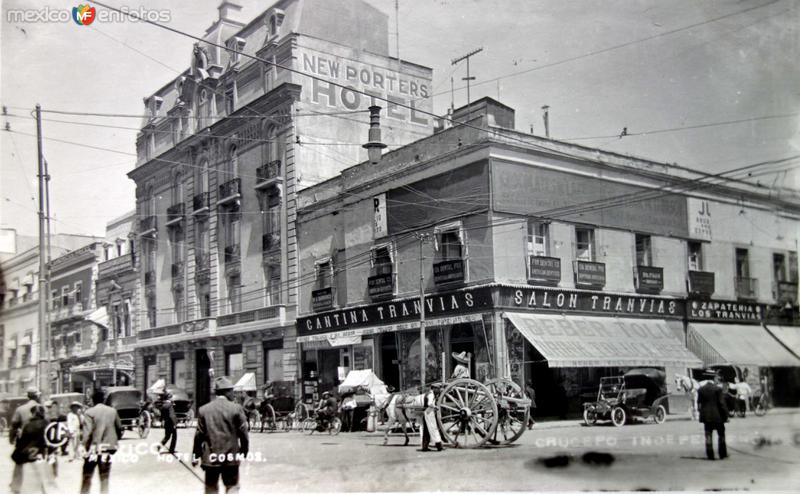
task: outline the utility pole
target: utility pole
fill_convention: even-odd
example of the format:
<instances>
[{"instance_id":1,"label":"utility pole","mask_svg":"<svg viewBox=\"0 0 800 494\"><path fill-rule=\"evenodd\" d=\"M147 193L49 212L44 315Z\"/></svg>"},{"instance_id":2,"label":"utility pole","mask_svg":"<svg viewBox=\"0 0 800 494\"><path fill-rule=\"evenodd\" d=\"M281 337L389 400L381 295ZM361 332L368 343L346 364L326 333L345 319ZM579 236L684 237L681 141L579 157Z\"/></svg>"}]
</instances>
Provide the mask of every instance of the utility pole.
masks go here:
<instances>
[{"instance_id":1,"label":"utility pole","mask_svg":"<svg viewBox=\"0 0 800 494\"><path fill-rule=\"evenodd\" d=\"M462 60L466 60L467 76L461 79L467 82L467 122L471 115L471 108L470 85L470 81L475 80L475 77L470 77L470 57L482 51L483 50L482 46L462 56L452 60L451 65L455 65Z\"/></svg>"},{"instance_id":2,"label":"utility pole","mask_svg":"<svg viewBox=\"0 0 800 494\"><path fill-rule=\"evenodd\" d=\"M427 362L426 343L426 331L425 308L425 291L423 245L429 236L427 233L420 233L415 235L419 238L420 268L420 291L419 295L420 301L420 389L424 388L426 380L426 366Z\"/></svg>"},{"instance_id":3,"label":"utility pole","mask_svg":"<svg viewBox=\"0 0 800 494\"><path fill-rule=\"evenodd\" d=\"M400 43L399 20L399 0L395 0L395 10L396 32L396 54L398 62L398 66L401 67L400 54Z\"/></svg>"},{"instance_id":4,"label":"utility pole","mask_svg":"<svg viewBox=\"0 0 800 494\"><path fill-rule=\"evenodd\" d=\"M38 103L35 108L37 133L38 182L39 200L39 208L38 212L39 220L39 309L38 333L39 343L38 362L36 368L36 384L42 392L49 392L47 385L49 378L49 366L45 358L48 353L48 346L46 326L46 298L45 293L46 289L46 269L45 248L46 244L45 231L45 179L41 119L41 108Z\"/></svg>"},{"instance_id":5,"label":"utility pole","mask_svg":"<svg viewBox=\"0 0 800 494\"><path fill-rule=\"evenodd\" d=\"M47 342L47 363L48 373L52 366L51 360L53 353L49 350L51 337L51 305L50 301L51 287L51 234L50 211L50 204L49 185L50 179L48 162L44 159L45 175L46 222L46 275L45 292L39 296L44 297L46 314L45 331ZM61 392L60 385L60 379L56 383L56 392ZM50 378L48 377L48 383Z\"/></svg>"}]
</instances>

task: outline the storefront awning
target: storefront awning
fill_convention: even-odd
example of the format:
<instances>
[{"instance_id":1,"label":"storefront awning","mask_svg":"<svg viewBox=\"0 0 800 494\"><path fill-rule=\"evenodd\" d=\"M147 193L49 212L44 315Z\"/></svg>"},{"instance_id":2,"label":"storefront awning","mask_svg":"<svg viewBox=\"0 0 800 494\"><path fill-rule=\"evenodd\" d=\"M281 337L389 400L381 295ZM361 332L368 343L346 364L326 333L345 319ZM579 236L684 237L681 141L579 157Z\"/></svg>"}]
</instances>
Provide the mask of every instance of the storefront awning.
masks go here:
<instances>
[{"instance_id":1,"label":"storefront awning","mask_svg":"<svg viewBox=\"0 0 800 494\"><path fill-rule=\"evenodd\" d=\"M88 320L100 326L108 328L109 326L109 320L107 311L105 307L103 306L90 313L87 317Z\"/></svg>"},{"instance_id":2,"label":"storefront awning","mask_svg":"<svg viewBox=\"0 0 800 494\"><path fill-rule=\"evenodd\" d=\"M256 377L254 373L245 373L237 382L234 386L234 391L257 391L256 382Z\"/></svg>"},{"instance_id":3,"label":"storefront awning","mask_svg":"<svg viewBox=\"0 0 800 494\"><path fill-rule=\"evenodd\" d=\"M738 365L773 366L800 366L800 359L794 356L786 349L760 325L708 324L693 323L689 325L688 338L688 346L695 353L700 356L706 365L730 363Z\"/></svg>"},{"instance_id":4,"label":"storefront awning","mask_svg":"<svg viewBox=\"0 0 800 494\"><path fill-rule=\"evenodd\" d=\"M697 357L687 350L664 320L623 318L567 316L505 312L505 316L542 355L551 367L596 367L669 366L698 367L703 364Z\"/></svg>"},{"instance_id":5,"label":"storefront awning","mask_svg":"<svg viewBox=\"0 0 800 494\"><path fill-rule=\"evenodd\" d=\"M789 350L796 356L800 358L800 327L790 326L769 325L765 328Z\"/></svg>"}]
</instances>

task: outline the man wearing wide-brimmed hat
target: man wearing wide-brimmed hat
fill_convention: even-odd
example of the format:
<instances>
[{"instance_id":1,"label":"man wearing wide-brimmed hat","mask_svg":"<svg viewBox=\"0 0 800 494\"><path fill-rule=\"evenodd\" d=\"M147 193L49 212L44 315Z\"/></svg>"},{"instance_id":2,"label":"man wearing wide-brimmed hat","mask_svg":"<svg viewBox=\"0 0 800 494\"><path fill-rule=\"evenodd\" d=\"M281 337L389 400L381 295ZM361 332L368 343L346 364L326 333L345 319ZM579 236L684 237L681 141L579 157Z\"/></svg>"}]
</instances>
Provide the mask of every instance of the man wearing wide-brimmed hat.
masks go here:
<instances>
[{"instance_id":1,"label":"man wearing wide-brimmed hat","mask_svg":"<svg viewBox=\"0 0 800 494\"><path fill-rule=\"evenodd\" d=\"M451 376L451 380L452 379L470 378L470 372L467 366L470 362L469 357L466 352L459 352L461 353L452 352L452 357L458 363L455 367Z\"/></svg>"},{"instance_id":2,"label":"man wearing wide-brimmed hat","mask_svg":"<svg viewBox=\"0 0 800 494\"><path fill-rule=\"evenodd\" d=\"M718 373L714 375L714 381L708 381L699 389L697 398L700 416L700 422L704 424L706 452L708 459L714 460L713 438L712 437L714 431L716 431L718 436L718 448L719 458L723 459L727 457L727 451L725 435L725 423L728 419L728 411L721 386L722 378Z\"/></svg>"},{"instance_id":3,"label":"man wearing wide-brimmed hat","mask_svg":"<svg viewBox=\"0 0 800 494\"><path fill-rule=\"evenodd\" d=\"M175 452L177 437L177 419L172 401L172 394L165 389L160 393L161 409L161 419L165 430L165 434L161 442L162 447L166 447L167 443L170 443L169 447L167 451L171 454Z\"/></svg>"},{"instance_id":4,"label":"man wearing wide-brimmed hat","mask_svg":"<svg viewBox=\"0 0 800 494\"><path fill-rule=\"evenodd\" d=\"M233 402L234 386L230 380L224 377L215 379L215 389L216 399L199 408L193 451L193 466L202 461L202 467L205 472L206 493L217 493L220 476L228 492L238 492L240 458L247 455L249 448L248 427L246 415L242 407Z\"/></svg>"}]
</instances>

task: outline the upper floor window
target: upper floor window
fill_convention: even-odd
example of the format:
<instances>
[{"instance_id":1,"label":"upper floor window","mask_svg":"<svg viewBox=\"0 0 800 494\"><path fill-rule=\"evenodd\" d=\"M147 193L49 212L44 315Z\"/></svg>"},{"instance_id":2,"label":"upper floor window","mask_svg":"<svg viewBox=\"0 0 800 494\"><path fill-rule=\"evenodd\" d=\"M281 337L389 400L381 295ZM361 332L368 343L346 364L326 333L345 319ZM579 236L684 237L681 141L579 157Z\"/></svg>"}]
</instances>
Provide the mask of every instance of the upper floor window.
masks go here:
<instances>
[{"instance_id":1,"label":"upper floor window","mask_svg":"<svg viewBox=\"0 0 800 494\"><path fill-rule=\"evenodd\" d=\"M434 240L437 253L436 257L438 261L459 260L464 259L465 250L464 233L460 222L437 226L434 231Z\"/></svg>"},{"instance_id":2,"label":"upper floor window","mask_svg":"<svg viewBox=\"0 0 800 494\"><path fill-rule=\"evenodd\" d=\"M781 253L773 253L773 273L774 281L778 282L787 281L786 259L785 255Z\"/></svg>"},{"instance_id":3,"label":"upper floor window","mask_svg":"<svg viewBox=\"0 0 800 494\"><path fill-rule=\"evenodd\" d=\"M635 234L635 241L636 263L637 266L652 266L652 243L650 235L645 235Z\"/></svg>"},{"instance_id":4,"label":"upper floor window","mask_svg":"<svg viewBox=\"0 0 800 494\"><path fill-rule=\"evenodd\" d=\"M61 305L64 307L68 307L70 304L70 300L69 287L67 286L62 286L61 291Z\"/></svg>"},{"instance_id":5,"label":"upper floor window","mask_svg":"<svg viewBox=\"0 0 800 494\"><path fill-rule=\"evenodd\" d=\"M316 288L320 289L325 288L332 287L333 281L333 264L331 259L327 258L316 263Z\"/></svg>"},{"instance_id":6,"label":"upper floor window","mask_svg":"<svg viewBox=\"0 0 800 494\"><path fill-rule=\"evenodd\" d=\"M235 108L235 84L232 83L226 88L224 97L225 101L225 106L226 114L230 115L234 112Z\"/></svg>"},{"instance_id":7,"label":"upper floor window","mask_svg":"<svg viewBox=\"0 0 800 494\"><path fill-rule=\"evenodd\" d=\"M749 259L749 254L747 249L741 248L737 248L735 251L735 260L736 278L750 278Z\"/></svg>"},{"instance_id":8,"label":"upper floor window","mask_svg":"<svg viewBox=\"0 0 800 494\"><path fill-rule=\"evenodd\" d=\"M74 302L77 304L81 304L83 300L82 286L82 282L81 281L77 281L74 286Z\"/></svg>"},{"instance_id":9,"label":"upper floor window","mask_svg":"<svg viewBox=\"0 0 800 494\"><path fill-rule=\"evenodd\" d=\"M545 222L533 221L529 221L528 226L528 232L527 245L528 255L537 256L547 256L549 251L549 225Z\"/></svg>"},{"instance_id":10,"label":"upper floor window","mask_svg":"<svg viewBox=\"0 0 800 494\"><path fill-rule=\"evenodd\" d=\"M595 234L594 229L580 227L576 227L575 232L576 239L575 246L576 246L575 259L583 261L594 261L595 257Z\"/></svg>"},{"instance_id":11,"label":"upper floor window","mask_svg":"<svg viewBox=\"0 0 800 494\"><path fill-rule=\"evenodd\" d=\"M687 243L688 253L688 269L694 271L703 271L703 266L702 243L698 242L691 241Z\"/></svg>"},{"instance_id":12,"label":"upper floor window","mask_svg":"<svg viewBox=\"0 0 800 494\"><path fill-rule=\"evenodd\" d=\"M208 161L204 160L195 170L195 194L204 193L209 190L209 178Z\"/></svg>"},{"instance_id":13,"label":"upper floor window","mask_svg":"<svg viewBox=\"0 0 800 494\"><path fill-rule=\"evenodd\" d=\"M231 313L240 312L242 309L241 284L241 276L238 274L228 276L228 295Z\"/></svg>"},{"instance_id":14,"label":"upper floor window","mask_svg":"<svg viewBox=\"0 0 800 494\"><path fill-rule=\"evenodd\" d=\"M184 190L183 175L179 173L174 176L172 191L172 204L179 204L184 202Z\"/></svg>"},{"instance_id":15,"label":"upper floor window","mask_svg":"<svg viewBox=\"0 0 800 494\"><path fill-rule=\"evenodd\" d=\"M372 260L373 274L377 275L384 274L391 274L393 271L393 260L390 245L385 245L377 246L372 249Z\"/></svg>"}]
</instances>

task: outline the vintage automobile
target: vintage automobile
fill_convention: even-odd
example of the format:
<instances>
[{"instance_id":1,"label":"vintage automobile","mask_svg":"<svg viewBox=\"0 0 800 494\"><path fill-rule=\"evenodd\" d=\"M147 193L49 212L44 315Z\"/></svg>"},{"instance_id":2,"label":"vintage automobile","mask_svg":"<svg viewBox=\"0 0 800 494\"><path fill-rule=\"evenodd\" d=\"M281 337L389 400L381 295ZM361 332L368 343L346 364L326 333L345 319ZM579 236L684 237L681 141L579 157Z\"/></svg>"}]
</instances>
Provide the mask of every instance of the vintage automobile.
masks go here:
<instances>
[{"instance_id":1,"label":"vintage automobile","mask_svg":"<svg viewBox=\"0 0 800 494\"><path fill-rule=\"evenodd\" d=\"M189 427L194 419L193 399L191 400L186 390L172 386L167 386L166 390L170 394L177 420L177 425L183 424L184 426Z\"/></svg>"},{"instance_id":2,"label":"vintage automobile","mask_svg":"<svg viewBox=\"0 0 800 494\"><path fill-rule=\"evenodd\" d=\"M635 368L621 376L607 377L601 378L596 401L584 404L584 421L586 425L593 425L599 420L609 420L618 427L637 418L646 419L652 417L655 423L660 424L666 420L668 401L667 403L666 376L664 372L654 368Z\"/></svg>"},{"instance_id":3,"label":"vintage automobile","mask_svg":"<svg viewBox=\"0 0 800 494\"><path fill-rule=\"evenodd\" d=\"M115 409L119 416L124 430L136 430L141 438L146 438L149 433L152 422L152 417L149 411L146 409L142 391L130 386L117 386L105 388L105 404Z\"/></svg>"}]
</instances>

